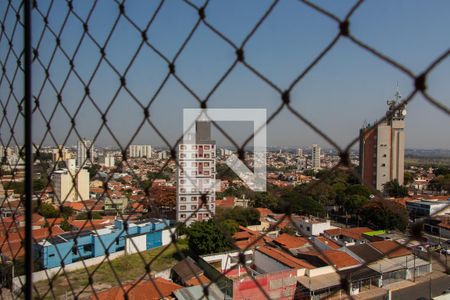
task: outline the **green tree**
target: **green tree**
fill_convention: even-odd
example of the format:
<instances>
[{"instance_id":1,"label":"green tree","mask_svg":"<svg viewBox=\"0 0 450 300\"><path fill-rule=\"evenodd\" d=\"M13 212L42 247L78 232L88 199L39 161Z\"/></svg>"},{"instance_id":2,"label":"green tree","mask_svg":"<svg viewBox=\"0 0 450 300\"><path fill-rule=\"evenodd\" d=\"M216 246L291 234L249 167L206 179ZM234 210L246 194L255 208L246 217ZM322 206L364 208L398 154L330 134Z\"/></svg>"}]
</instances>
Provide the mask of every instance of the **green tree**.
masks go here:
<instances>
[{"instance_id":1,"label":"green tree","mask_svg":"<svg viewBox=\"0 0 450 300\"><path fill-rule=\"evenodd\" d=\"M383 229L392 230L397 229L403 231L405 231L407 227L409 218L407 209L403 206L395 201L382 199L378 199L369 202L361 208L360 213L361 218L363 223L368 226L375 229Z\"/></svg>"},{"instance_id":2,"label":"green tree","mask_svg":"<svg viewBox=\"0 0 450 300\"><path fill-rule=\"evenodd\" d=\"M299 193L296 191L287 191L282 194L279 207L277 209L278 212L286 212L291 211L289 212L305 215L325 216L325 211L324 207L320 202L316 200L311 196Z\"/></svg>"},{"instance_id":3,"label":"green tree","mask_svg":"<svg viewBox=\"0 0 450 300\"><path fill-rule=\"evenodd\" d=\"M65 220L60 224L60 228L65 231L69 231L73 228L72 227L68 221L67 219L63 219Z\"/></svg>"},{"instance_id":4,"label":"green tree","mask_svg":"<svg viewBox=\"0 0 450 300\"><path fill-rule=\"evenodd\" d=\"M439 167L435 169L434 168L433 172L435 175L436 176L445 175L449 175L450 173L450 167Z\"/></svg>"},{"instance_id":5,"label":"green tree","mask_svg":"<svg viewBox=\"0 0 450 300\"><path fill-rule=\"evenodd\" d=\"M58 210L52 205L48 203L43 203L39 206L38 211L38 213L45 218L57 218L60 214Z\"/></svg>"},{"instance_id":6,"label":"green tree","mask_svg":"<svg viewBox=\"0 0 450 300\"><path fill-rule=\"evenodd\" d=\"M347 196L344 201L343 206L347 213L354 214L358 212L368 201L368 198L365 197L360 195L355 194L353 195Z\"/></svg>"},{"instance_id":7,"label":"green tree","mask_svg":"<svg viewBox=\"0 0 450 300\"><path fill-rule=\"evenodd\" d=\"M443 191L450 191L450 174L446 174L448 175L440 175L432 179L429 183L429 188L433 191L440 193Z\"/></svg>"},{"instance_id":8,"label":"green tree","mask_svg":"<svg viewBox=\"0 0 450 300\"><path fill-rule=\"evenodd\" d=\"M232 237L233 234L239 230L239 224L237 221L230 219L228 219L221 222L220 221L220 226L223 233L226 235L230 237Z\"/></svg>"},{"instance_id":9,"label":"green tree","mask_svg":"<svg viewBox=\"0 0 450 300\"><path fill-rule=\"evenodd\" d=\"M187 236L189 248L193 255L201 255L222 252L227 251L232 249L233 244L230 238L225 235L222 228L213 220L207 220L209 221L194 222L187 230Z\"/></svg>"},{"instance_id":10,"label":"green tree","mask_svg":"<svg viewBox=\"0 0 450 300\"><path fill-rule=\"evenodd\" d=\"M74 214L74 209L72 207L68 206L63 206L61 210L61 216L65 218L66 219Z\"/></svg>"},{"instance_id":11,"label":"green tree","mask_svg":"<svg viewBox=\"0 0 450 300\"><path fill-rule=\"evenodd\" d=\"M384 184L384 192L387 196L392 197L400 198L401 197L407 197L408 195L408 188L399 184L398 180L394 179Z\"/></svg>"},{"instance_id":12,"label":"green tree","mask_svg":"<svg viewBox=\"0 0 450 300\"><path fill-rule=\"evenodd\" d=\"M404 183L405 185L409 185L413 183L415 178L415 174L411 172L405 172L404 175Z\"/></svg>"},{"instance_id":13,"label":"green tree","mask_svg":"<svg viewBox=\"0 0 450 300\"><path fill-rule=\"evenodd\" d=\"M254 199L252 202L252 206L257 208L260 207L264 208L275 209L278 205L278 200L275 195L269 192L260 192L258 193L254 193Z\"/></svg>"},{"instance_id":14,"label":"green tree","mask_svg":"<svg viewBox=\"0 0 450 300\"><path fill-rule=\"evenodd\" d=\"M244 226L255 225L260 224L259 218L260 216L259 212L254 208L234 207L232 208L218 208L216 212L216 219L218 222L222 222L225 220L233 220L237 222L237 224Z\"/></svg>"},{"instance_id":15,"label":"green tree","mask_svg":"<svg viewBox=\"0 0 450 300\"><path fill-rule=\"evenodd\" d=\"M359 184L349 185L345 192L348 195L358 195L363 197L369 199L370 195L373 194L372 190L368 187L365 185Z\"/></svg>"},{"instance_id":16,"label":"green tree","mask_svg":"<svg viewBox=\"0 0 450 300\"><path fill-rule=\"evenodd\" d=\"M75 218L77 219L75 220L85 220L89 219L89 214L86 212L81 212L77 214ZM91 212L91 219L102 219L102 217L100 213L98 212Z\"/></svg>"},{"instance_id":17,"label":"green tree","mask_svg":"<svg viewBox=\"0 0 450 300\"><path fill-rule=\"evenodd\" d=\"M178 236L185 235L187 232L187 227L185 223L181 222L177 222L175 225L175 232Z\"/></svg>"}]
</instances>

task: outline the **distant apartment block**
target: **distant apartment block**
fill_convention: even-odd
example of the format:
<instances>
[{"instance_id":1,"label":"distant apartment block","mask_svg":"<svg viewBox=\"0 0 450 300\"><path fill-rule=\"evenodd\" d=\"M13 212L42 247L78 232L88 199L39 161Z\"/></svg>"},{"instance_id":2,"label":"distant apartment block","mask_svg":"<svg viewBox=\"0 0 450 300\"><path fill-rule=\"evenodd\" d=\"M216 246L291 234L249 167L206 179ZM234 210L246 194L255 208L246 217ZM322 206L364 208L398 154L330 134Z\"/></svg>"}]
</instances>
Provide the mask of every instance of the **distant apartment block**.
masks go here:
<instances>
[{"instance_id":1,"label":"distant apartment block","mask_svg":"<svg viewBox=\"0 0 450 300\"><path fill-rule=\"evenodd\" d=\"M94 156L94 146L93 144L90 140L83 138L78 141L77 146L77 166L80 168L93 164Z\"/></svg>"},{"instance_id":2,"label":"distant apartment block","mask_svg":"<svg viewBox=\"0 0 450 300\"><path fill-rule=\"evenodd\" d=\"M67 149L62 145L57 145L59 146L55 149L52 149L52 160L55 162L61 161L65 161L72 158L72 156L69 150Z\"/></svg>"},{"instance_id":3,"label":"distant apartment block","mask_svg":"<svg viewBox=\"0 0 450 300\"><path fill-rule=\"evenodd\" d=\"M360 130L360 170L363 183L373 187L383 192L384 184L395 179L402 185L404 181L404 163L405 141L405 132L404 134L406 112L405 107L396 108L397 104L402 98L397 90L394 101L388 101L389 109L387 113L387 119L373 128L369 124Z\"/></svg>"},{"instance_id":4,"label":"distant apartment block","mask_svg":"<svg viewBox=\"0 0 450 300\"><path fill-rule=\"evenodd\" d=\"M317 170L319 170L321 167L321 149L317 144L313 144L312 147L312 169Z\"/></svg>"},{"instance_id":5,"label":"distant apartment block","mask_svg":"<svg viewBox=\"0 0 450 300\"><path fill-rule=\"evenodd\" d=\"M152 154L152 146L150 145L130 145L128 149L128 157L131 158L151 158Z\"/></svg>"},{"instance_id":6,"label":"distant apartment block","mask_svg":"<svg viewBox=\"0 0 450 300\"><path fill-rule=\"evenodd\" d=\"M72 159L66 162L66 168L60 169L52 173L51 178L54 192L55 196L55 201L62 202L74 202L86 200L89 200L89 172L85 169L76 169L75 165L75 161Z\"/></svg>"},{"instance_id":7,"label":"distant apartment block","mask_svg":"<svg viewBox=\"0 0 450 300\"><path fill-rule=\"evenodd\" d=\"M177 176L177 210L176 215L177 221L184 222L188 225L195 221L209 220L215 212L215 197L216 163L216 147L215 142L211 140L211 131L210 122L198 121L196 125L197 131L196 139L191 143L179 144L178 162L179 164Z\"/></svg>"},{"instance_id":8,"label":"distant apartment block","mask_svg":"<svg viewBox=\"0 0 450 300\"><path fill-rule=\"evenodd\" d=\"M99 158L99 164L105 167L110 168L114 167L115 165L115 160L114 156L110 155L111 154L107 154Z\"/></svg>"}]
</instances>

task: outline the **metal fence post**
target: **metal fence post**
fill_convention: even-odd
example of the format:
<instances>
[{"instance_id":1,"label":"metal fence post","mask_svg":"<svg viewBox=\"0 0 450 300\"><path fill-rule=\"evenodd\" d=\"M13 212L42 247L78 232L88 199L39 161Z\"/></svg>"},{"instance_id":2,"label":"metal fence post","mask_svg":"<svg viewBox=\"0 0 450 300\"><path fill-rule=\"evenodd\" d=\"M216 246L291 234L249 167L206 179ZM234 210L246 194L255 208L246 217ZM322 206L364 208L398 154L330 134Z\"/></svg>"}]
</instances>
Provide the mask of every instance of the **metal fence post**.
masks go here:
<instances>
[{"instance_id":1,"label":"metal fence post","mask_svg":"<svg viewBox=\"0 0 450 300\"><path fill-rule=\"evenodd\" d=\"M33 262L32 239L32 214L33 178L32 127L32 66L32 44L31 21L31 0L23 0L24 20L24 94L25 130L25 141L24 145L25 149L25 211L25 267L26 280L24 293L25 295L25 299L32 299L32 284Z\"/></svg>"}]
</instances>

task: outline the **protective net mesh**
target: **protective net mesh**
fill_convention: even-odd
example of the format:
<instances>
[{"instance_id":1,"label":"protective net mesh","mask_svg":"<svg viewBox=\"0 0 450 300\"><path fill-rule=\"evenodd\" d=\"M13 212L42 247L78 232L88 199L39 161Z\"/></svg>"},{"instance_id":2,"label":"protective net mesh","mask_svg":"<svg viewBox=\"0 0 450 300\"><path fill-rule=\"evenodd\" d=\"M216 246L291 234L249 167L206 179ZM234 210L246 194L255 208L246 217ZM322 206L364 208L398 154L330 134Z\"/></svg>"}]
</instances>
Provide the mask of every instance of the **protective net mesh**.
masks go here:
<instances>
[{"instance_id":1,"label":"protective net mesh","mask_svg":"<svg viewBox=\"0 0 450 300\"><path fill-rule=\"evenodd\" d=\"M311 1L298 1L297 5L316 14L334 26L335 33L323 48L301 69L296 70L288 85L281 85L264 70L264 64L249 55L247 49L260 30L276 12L282 1L274 1L261 5L258 17L241 30L243 37L239 43L232 37L228 29L218 25L209 14L209 1L178 1L178 17L170 19L180 27L174 32L165 32L159 19L170 11L175 4L162 1L143 2L125 1L32 1L32 117L24 114L24 42L23 2L8 0L0 3L0 48L1 160L0 180L3 186L1 222L2 232L0 247L2 258L2 298L56 298L114 298L116 294L103 294L112 286L117 295L137 295L146 283L161 298L167 297L168 282L161 282L158 275L180 261L185 272L192 273L201 287L199 295L214 298L213 284L228 298L244 297L233 286L233 276L243 273L256 298L307 298L311 293L297 287L294 291L289 288L297 284L288 280L293 273L281 274L276 278L259 274L247 260L256 246L273 243L271 231L286 223L301 233L289 202L284 205L284 214L242 246L230 234L226 235L237 251L232 266L220 273L200 257L196 262L208 276L203 275L186 258L190 253L179 223L175 227L166 220L174 218L175 188L156 184L162 178L173 179L174 173L184 168L177 160L183 135L175 138L164 129L173 117L173 108L161 106L169 90L176 90L186 102L182 107L215 108L214 97L232 74L239 68L259 82L278 99L267 119L267 126L285 112L295 117L299 125L308 127L339 153L340 161L305 189L304 194L313 191L339 172L360 179L350 159L350 150L360 141L357 135L344 148L331 136L323 131L296 105L293 91L303 88L306 76L341 42L345 41L403 74L412 84L413 90L395 106L400 109L419 95L438 110L450 116L450 109L428 93L427 80L435 69L449 57L449 50L434 58L422 72L417 73L352 33L352 18L364 5L364 1L357 1L342 18ZM24 163L31 158L33 162L33 249L25 249ZM161 150L158 159L145 158L138 160L133 157L131 147L145 132L150 132L169 151ZM143 249L135 228L149 226L144 220L151 220L154 227L152 234L163 233L170 242L160 247L145 245L153 250L124 254L131 249ZM94 145L106 136L111 142L112 166L117 173L127 174L119 179L106 173L98 165L99 157L94 157ZM339 286L329 291L327 297L348 294L351 276L332 263L325 250L312 243L313 248L333 267L341 278ZM234 146L241 159L246 160L254 134L239 142L215 121L212 125ZM26 294L22 288L26 281L23 256L27 251L33 251L35 260L33 294ZM217 54L192 62L192 45L199 34L204 36L208 47ZM197 68L196 64L204 64L213 71L207 75L208 87L197 82L185 70ZM33 117L33 145L23 144L24 120ZM414 241L423 242L421 223L413 224L404 245ZM425 258L437 256L436 261L444 270L448 267L436 252L428 250ZM185 219L186 223L205 206L205 197L201 197L198 207ZM371 129L387 119L385 115L374 115ZM376 260L367 261L351 271L356 274ZM82 181L90 177L90 190L80 189ZM66 159L77 155L77 167L69 166ZM220 67L215 67L214 59L229 59ZM25 147L32 147L33 158L25 157ZM73 150L72 141L78 141L82 154ZM403 249L401 245L386 252L386 256ZM104 164L111 163L111 156L104 155ZM378 192L374 191L375 198L383 198ZM138 80L143 76L149 80Z\"/></svg>"}]
</instances>

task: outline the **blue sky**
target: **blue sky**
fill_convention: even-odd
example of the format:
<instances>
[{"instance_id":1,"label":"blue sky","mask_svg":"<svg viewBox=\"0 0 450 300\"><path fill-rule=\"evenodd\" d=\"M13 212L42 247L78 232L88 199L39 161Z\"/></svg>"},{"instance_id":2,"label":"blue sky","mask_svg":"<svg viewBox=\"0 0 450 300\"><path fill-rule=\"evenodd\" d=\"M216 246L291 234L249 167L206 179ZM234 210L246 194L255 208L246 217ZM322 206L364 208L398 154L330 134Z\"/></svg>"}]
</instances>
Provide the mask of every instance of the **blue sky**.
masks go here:
<instances>
[{"instance_id":1,"label":"blue sky","mask_svg":"<svg viewBox=\"0 0 450 300\"><path fill-rule=\"evenodd\" d=\"M412 90L412 81L399 71L343 38L342 38L320 63L292 90L291 105L342 146L346 146L356 135L364 121L371 122L381 117L387 108L386 101L393 96L397 83L403 96ZM350 30L358 38L417 73L425 69L432 60L450 47L450 34L449 1L388 1L372 0L364 3L351 19ZM244 49L246 61L282 89L286 89L292 81L336 35L338 29L335 23L298 1L281 0ZM201 98L205 97L235 59L234 50L202 24L176 61L176 73ZM280 104L280 95L239 63L229 76L210 98L207 106L215 108L267 108L269 116ZM150 43L168 58L172 59L197 20L197 12L180 0L168 0L163 5L153 24L147 32ZM408 106L407 129L407 147L426 148L450 148L450 118L418 96ZM211 0L206 9L206 20L235 43L239 45L272 1L237 1ZM198 107L196 100L174 79L170 78L150 108L151 120L171 144L182 134L182 109ZM126 75L127 86L145 106L168 72L167 63L145 45ZM292 146L316 143L327 146L325 141L285 109L268 125L268 141L270 146ZM123 89L108 113L108 124L121 144L127 144L143 118L143 112ZM121 17L106 49L106 56L121 73L125 70L141 39L139 32ZM104 111L119 87L120 82L117 75L103 61L90 86L92 96L99 108ZM103 44L118 13L118 7L111 1L98 1L89 22L89 31L99 43ZM431 95L450 106L450 58L446 59L429 77L428 87ZM97 46L90 39L85 38L74 60L77 71L84 80L89 79L100 56ZM100 125L99 114L87 100L76 117L77 127L81 135L91 138L96 134ZM155 10L159 1L126 1L125 8L127 15L143 28ZM70 113L74 113L83 96L84 88L73 73L69 78L62 93L63 101ZM71 56L82 34L82 24L70 15L61 37L63 47ZM54 84L60 88L70 68L67 60L58 49L49 71ZM70 120L60 107L50 124L59 144L64 140L70 127ZM59 29L67 11L64 1L55 1L49 17L50 28ZM42 91L40 101L44 113L48 118L56 102L56 94L47 82ZM342 18L355 1L316 1L320 5ZM162 141L151 127L146 124L133 142L163 145ZM250 124L221 124L239 143L245 139L251 128ZM40 45L40 58L44 63L48 62L56 41L47 31ZM75 11L84 19L91 7L91 1L74 1ZM115 142L105 129L99 135L97 145L116 146ZM42 18L34 13L34 40L36 44L42 28ZM35 65L35 96L42 85L43 70ZM42 118L36 114L35 138L41 140L44 129ZM46 11L47 1L38 1L40 9ZM215 132L220 145L225 139ZM68 144L73 144L76 138L72 133ZM45 144L54 144L53 140L47 139Z\"/></svg>"}]
</instances>

